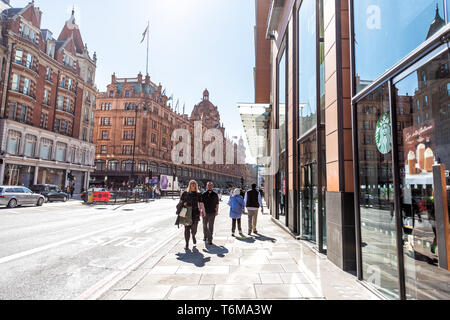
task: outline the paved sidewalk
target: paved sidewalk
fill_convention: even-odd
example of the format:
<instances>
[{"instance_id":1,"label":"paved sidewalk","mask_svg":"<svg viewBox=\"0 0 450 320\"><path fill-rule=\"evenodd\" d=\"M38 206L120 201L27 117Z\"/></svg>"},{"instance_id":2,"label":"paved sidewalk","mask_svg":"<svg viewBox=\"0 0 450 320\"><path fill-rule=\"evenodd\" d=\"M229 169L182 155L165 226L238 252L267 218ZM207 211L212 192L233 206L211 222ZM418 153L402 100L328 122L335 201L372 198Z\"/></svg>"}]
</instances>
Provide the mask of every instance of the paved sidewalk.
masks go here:
<instances>
[{"instance_id":1,"label":"paved sidewalk","mask_svg":"<svg viewBox=\"0 0 450 320\"><path fill-rule=\"evenodd\" d=\"M296 240L274 223L270 215L259 215L258 228L260 235L238 238L231 237L231 221L228 215L228 207L225 201L220 204L222 208L216 223L214 245L210 246L203 242L203 230L200 222L196 246L189 251L185 251L182 230L161 249L154 253L143 263L109 289L100 299L107 300L194 300L284 299L371 300L378 300L376 296L359 283L354 276L342 271L321 255L312 250L306 243ZM247 216L243 215L243 231L247 231Z\"/></svg>"}]
</instances>

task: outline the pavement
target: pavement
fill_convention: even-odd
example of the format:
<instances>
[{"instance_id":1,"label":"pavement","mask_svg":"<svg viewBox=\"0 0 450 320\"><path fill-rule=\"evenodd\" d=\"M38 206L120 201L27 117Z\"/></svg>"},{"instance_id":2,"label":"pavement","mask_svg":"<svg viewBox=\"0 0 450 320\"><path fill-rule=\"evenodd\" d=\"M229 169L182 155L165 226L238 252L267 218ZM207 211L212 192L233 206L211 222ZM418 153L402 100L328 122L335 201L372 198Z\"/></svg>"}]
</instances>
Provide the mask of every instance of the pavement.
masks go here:
<instances>
[{"instance_id":1,"label":"pavement","mask_svg":"<svg viewBox=\"0 0 450 320\"><path fill-rule=\"evenodd\" d=\"M206 245L203 241L203 229L200 223L197 238L197 246L193 247L188 252L184 248L183 227L158 248L144 255L121 274L96 286L82 299L93 300L276 300L301 300L306 299L329 300L379 300L378 296L370 291L358 281L356 277L343 271L334 265L323 255L312 249L309 243L297 240L275 223L269 214L259 215L258 230L261 234L236 238L231 236L231 221L228 214L229 209L224 200L216 221L213 245ZM242 220L244 232L247 227L247 215Z\"/></svg>"}]
</instances>

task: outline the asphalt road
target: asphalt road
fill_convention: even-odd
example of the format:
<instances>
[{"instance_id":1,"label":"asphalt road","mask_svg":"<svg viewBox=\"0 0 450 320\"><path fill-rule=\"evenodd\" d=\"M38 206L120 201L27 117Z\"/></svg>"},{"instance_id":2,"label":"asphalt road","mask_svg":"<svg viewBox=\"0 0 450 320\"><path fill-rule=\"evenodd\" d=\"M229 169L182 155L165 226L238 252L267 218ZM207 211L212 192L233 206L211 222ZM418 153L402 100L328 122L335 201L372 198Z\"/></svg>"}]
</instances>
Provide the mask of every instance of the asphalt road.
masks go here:
<instances>
[{"instance_id":1,"label":"asphalt road","mask_svg":"<svg viewBox=\"0 0 450 320\"><path fill-rule=\"evenodd\" d=\"M28 207L12 209L0 209L0 299L5 300L65 300L77 298L87 290L113 273L124 269L126 265L144 252L159 246L178 230L175 224L175 201L168 198L149 203L108 206L102 205L93 207L84 205L79 201L46 204L42 207Z\"/></svg>"}]
</instances>

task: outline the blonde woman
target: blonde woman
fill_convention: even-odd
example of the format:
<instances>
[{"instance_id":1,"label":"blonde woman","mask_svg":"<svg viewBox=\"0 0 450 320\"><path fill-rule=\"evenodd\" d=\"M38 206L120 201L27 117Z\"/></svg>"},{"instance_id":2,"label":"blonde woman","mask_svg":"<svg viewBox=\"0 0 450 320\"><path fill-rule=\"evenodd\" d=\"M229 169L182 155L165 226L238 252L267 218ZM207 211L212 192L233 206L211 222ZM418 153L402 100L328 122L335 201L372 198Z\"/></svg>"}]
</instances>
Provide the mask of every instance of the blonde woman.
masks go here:
<instances>
[{"instance_id":1,"label":"blonde woman","mask_svg":"<svg viewBox=\"0 0 450 320\"><path fill-rule=\"evenodd\" d=\"M189 250L190 235L192 234L192 236L194 247L197 243L196 237L199 221L200 223L200 217L204 215L204 208L202 200L202 196L199 192L198 184L195 180L191 180L188 187L186 191L182 194L181 199L185 207L192 207L192 220L193 224L190 226L185 226L185 238L186 244L185 249Z\"/></svg>"}]
</instances>

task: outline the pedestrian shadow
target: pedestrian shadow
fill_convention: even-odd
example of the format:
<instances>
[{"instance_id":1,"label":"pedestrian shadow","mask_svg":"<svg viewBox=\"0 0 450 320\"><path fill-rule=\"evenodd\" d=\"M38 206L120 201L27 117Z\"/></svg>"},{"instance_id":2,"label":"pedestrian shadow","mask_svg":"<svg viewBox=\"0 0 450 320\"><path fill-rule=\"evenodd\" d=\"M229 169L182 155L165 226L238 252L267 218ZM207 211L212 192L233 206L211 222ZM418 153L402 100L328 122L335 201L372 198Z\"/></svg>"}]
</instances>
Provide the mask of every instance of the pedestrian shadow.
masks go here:
<instances>
[{"instance_id":1,"label":"pedestrian shadow","mask_svg":"<svg viewBox=\"0 0 450 320\"><path fill-rule=\"evenodd\" d=\"M249 243L251 244L256 242L256 240L252 237L247 237L242 235L240 236L236 236L236 240L240 241L241 242Z\"/></svg>"},{"instance_id":2,"label":"pedestrian shadow","mask_svg":"<svg viewBox=\"0 0 450 320\"><path fill-rule=\"evenodd\" d=\"M206 249L203 249L203 252L216 255L221 258L224 258L227 253L228 255L229 251L226 247L222 246L217 246L213 244L211 245L206 245Z\"/></svg>"},{"instance_id":3,"label":"pedestrian shadow","mask_svg":"<svg viewBox=\"0 0 450 320\"><path fill-rule=\"evenodd\" d=\"M266 236L259 234L258 234L254 236L254 240L255 239L259 241L271 241L269 242L276 243L277 241L277 239Z\"/></svg>"},{"instance_id":4,"label":"pedestrian shadow","mask_svg":"<svg viewBox=\"0 0 450 320\"><path fill-rule=\"evenodd\" d=\"M205 258L205 256L200 252L198 250L195 246L192 250L192 251L188 249L183 253L178 253L176 254L177 258L177 260L193 264L197 267L202 268L200 267L204 267L207 262L210 262L211 258L209 257Z\"/></svg>"}]
</instances>

